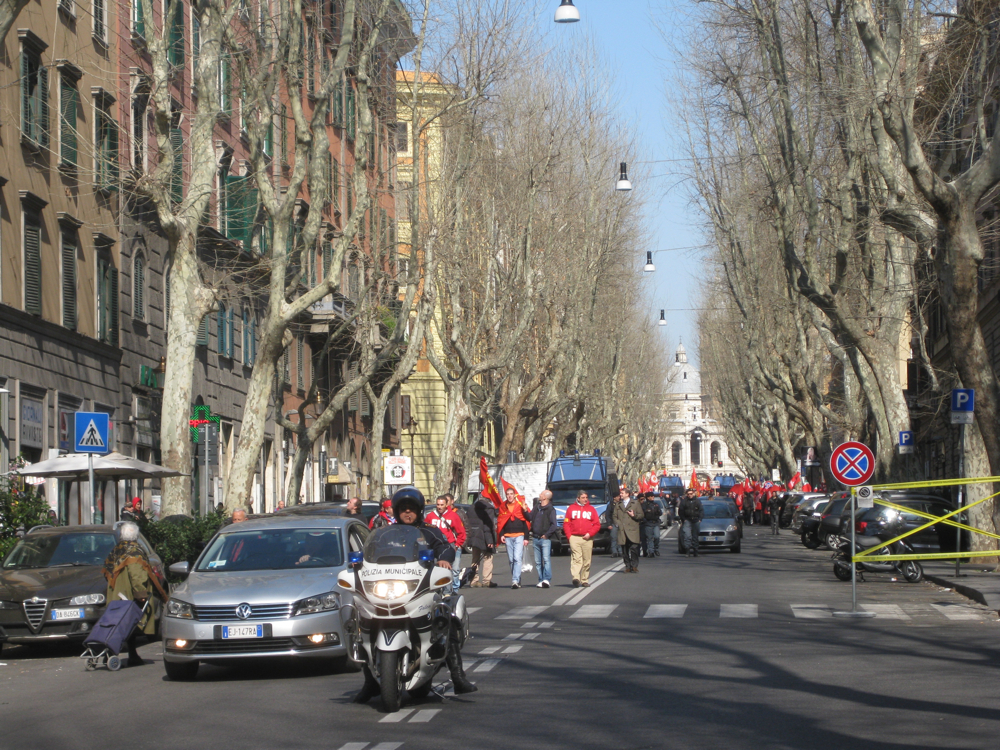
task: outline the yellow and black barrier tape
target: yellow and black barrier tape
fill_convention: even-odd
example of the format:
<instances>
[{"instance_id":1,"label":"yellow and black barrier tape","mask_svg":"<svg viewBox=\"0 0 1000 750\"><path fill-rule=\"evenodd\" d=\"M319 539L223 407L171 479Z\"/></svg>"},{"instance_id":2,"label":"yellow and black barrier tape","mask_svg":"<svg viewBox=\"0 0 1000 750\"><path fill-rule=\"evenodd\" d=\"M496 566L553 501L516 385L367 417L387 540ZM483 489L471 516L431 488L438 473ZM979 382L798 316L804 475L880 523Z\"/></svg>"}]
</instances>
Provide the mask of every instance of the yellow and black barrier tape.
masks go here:
<instances>
[{"instance_id":1,"label":"yellow and black barrier tape","mask_svg":"<svg viewBox=\"0 0 1000 750\"><path fill-rule=\"evenodd\" d=\"M854 561L869 562L889 562L913 560L937 560L950 561L959 558L988 557L1000 557L1000 550L983 550L979 551L925 553L907 553L896 555L865 555L862 560L860 553L854 557ZM872 549L884 549L882 547Z\"/></svg>"}]
</instances>

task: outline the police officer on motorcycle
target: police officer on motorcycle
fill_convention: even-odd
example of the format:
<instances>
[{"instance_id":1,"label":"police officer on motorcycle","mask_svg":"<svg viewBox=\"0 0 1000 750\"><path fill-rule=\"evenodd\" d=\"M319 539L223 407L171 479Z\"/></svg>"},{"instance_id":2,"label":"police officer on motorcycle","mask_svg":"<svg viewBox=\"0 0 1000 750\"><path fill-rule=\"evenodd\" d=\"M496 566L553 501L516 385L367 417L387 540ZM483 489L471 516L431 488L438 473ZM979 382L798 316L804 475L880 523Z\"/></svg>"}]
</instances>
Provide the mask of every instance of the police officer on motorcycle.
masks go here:
<instances>
[{"instance_id":1,"label":"police officer on motorcycle","mask_svg":"<svg viewBox=\"0 0 1000 750\"><path fill-rule=\"evenodd\" d=\"M392 498L392 510L397 523L418 528L435 556L436 565L450 570L455 558L455 550L438 528L424 524L423 515L425 504L424 496L416 487L407 486L396 492ZM464 672L458 638L454 631L449 639L449 648L446 660L451 676L455 694L477 692L478 688L468 680ZM365 684L353 700L357 703L366 703L372 698L380 694L380 686L366 665L364 668Z\"/></svg>"}]
</instances>

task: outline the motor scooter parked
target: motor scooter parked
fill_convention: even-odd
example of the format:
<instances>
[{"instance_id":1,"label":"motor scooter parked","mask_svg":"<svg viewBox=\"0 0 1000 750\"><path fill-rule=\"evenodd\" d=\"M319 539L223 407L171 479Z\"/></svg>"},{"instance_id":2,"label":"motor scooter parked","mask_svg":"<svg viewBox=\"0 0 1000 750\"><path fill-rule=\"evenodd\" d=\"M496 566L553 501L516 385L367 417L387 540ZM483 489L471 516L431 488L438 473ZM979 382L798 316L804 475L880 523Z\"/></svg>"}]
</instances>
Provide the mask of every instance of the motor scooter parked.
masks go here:
<instances>
[{"instance_id":1,"label":"motor scooter parked","mask_svg":"<svg viewBox=\"0 0 1000 750\"><path fill-rule=\"evenodd\" d=\"M858 521L855 526L855 539L854 554L877 547L876 555L892 555L913 554L914 550L904 538L886 546L885 541L894 538L902 533L903 525L902 520L898 513L891 513L885 518L874 522L875 534L870 533L869 522ZM907 581L913 583L919 582L923 577L923 567L917 560L891 561L868 561L862 558L856 562L858 579L863 580L864 571L883 573L897 572ZM851 560L852 556L850 539L845 539L833 555L833 572L840 581L851 581Z\"/></svg>"}]
</instances>

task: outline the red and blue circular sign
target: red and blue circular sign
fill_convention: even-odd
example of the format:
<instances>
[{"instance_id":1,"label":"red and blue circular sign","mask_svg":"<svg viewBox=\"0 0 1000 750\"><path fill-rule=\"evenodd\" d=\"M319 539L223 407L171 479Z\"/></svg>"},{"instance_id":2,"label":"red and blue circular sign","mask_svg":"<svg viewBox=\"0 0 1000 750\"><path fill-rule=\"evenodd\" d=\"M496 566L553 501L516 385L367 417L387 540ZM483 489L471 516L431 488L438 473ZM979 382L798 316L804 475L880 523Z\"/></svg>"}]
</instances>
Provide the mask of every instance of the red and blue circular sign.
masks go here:
<instances>
[{"instance_id":1,"label":"red and blue circular sign","mask_svg":"<svg viewBox=\"0 0 1000 750\"><path fill-rule=\"evenodd\" d=\"M856 486L865 484L874 474L875 462L873 453L869 447L859 442L850 441L841 444L832 452L830 464L834 478L842 484L848 486Z\"/></svg>"}]
</instances>

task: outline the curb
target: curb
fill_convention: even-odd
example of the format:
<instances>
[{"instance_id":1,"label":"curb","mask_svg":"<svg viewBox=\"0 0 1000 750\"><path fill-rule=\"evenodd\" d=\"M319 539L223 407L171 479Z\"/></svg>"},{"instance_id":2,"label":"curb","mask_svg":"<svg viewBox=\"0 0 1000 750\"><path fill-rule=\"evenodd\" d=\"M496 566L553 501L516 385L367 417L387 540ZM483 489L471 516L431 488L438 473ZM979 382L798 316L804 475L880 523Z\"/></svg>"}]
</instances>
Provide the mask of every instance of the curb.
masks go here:
<instances>
[{"instance_id":1,"label":"curb","mask_svg":"<svg viewBox=\"0 0 1000 750\"><path fill-rule=\"evenodd\" d=\"M1000 597L993 595L988 597L980 591L970 586L955 582L951 579L928 573L925 572L925 578L929 581L945 588L949 588L964 596L993 610L1000 611Z\"/></svg>"}]
</instances>

